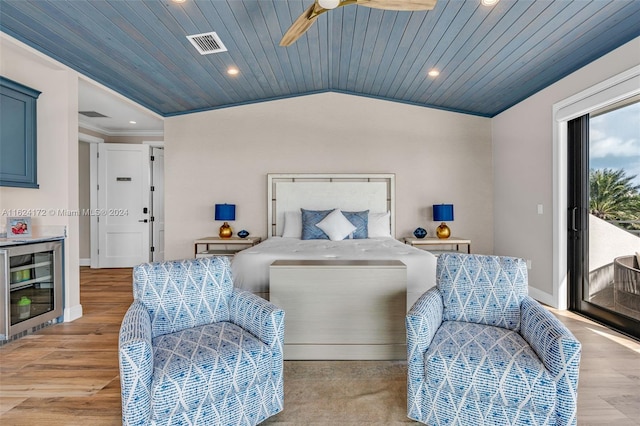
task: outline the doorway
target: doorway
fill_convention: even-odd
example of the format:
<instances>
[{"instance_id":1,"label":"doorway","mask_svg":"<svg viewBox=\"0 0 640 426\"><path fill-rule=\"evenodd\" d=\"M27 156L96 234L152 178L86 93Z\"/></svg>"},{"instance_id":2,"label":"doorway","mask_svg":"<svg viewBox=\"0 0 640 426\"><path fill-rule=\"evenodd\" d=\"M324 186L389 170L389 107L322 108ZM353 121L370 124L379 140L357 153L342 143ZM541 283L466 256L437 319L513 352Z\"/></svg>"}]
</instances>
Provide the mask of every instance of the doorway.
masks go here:
<instances>
[{"instance_id":1,"label":"doorway","mask_svg":"<svg viewBox=\"0 0 640 426\"><path fill-rule=\"evenodd\" d=\"M640 97L628 98L576 118L567 122L568 162L568 217L567 253L570 308L632 336L640 339L640 235L640 125Z\"/></svg>"},{"instance_id":2,"label":"doorway","mask_svg":"<svg viewBox=\"0 0 640 426\"><path fill-rule=\"evenodd\" d=\"M164 254L164 169L162 142L146 142L142 144L112 143L92 143L90 158L91 194L90 198L91 226L91 259L90 264L92 268L106 268L129 267L142 263L161 259ZM160 161L153 161L153 156Z\"/></svg>"}]
</instances>

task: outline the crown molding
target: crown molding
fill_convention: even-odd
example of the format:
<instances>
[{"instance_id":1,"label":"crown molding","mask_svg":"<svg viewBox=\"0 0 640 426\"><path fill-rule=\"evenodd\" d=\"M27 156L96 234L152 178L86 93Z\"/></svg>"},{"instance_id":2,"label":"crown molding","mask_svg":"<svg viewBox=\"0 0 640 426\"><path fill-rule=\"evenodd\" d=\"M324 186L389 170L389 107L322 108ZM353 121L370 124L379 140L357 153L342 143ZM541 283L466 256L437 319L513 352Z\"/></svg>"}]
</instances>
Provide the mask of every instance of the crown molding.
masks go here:
<instances>
[{"instance_id":1,"label":"crown molding","mask_svg":"<svg viewBox=\"0 0 640 426\"><path fill-rule=\"evenodd\" d=\"M100 133L106 136L126 136L149 137L160 137L164 136L164 132L159 130L137 130L115 131L111 130L85 122L79 121L79 127L88 130Z\"/></svg>"}]
</instances>

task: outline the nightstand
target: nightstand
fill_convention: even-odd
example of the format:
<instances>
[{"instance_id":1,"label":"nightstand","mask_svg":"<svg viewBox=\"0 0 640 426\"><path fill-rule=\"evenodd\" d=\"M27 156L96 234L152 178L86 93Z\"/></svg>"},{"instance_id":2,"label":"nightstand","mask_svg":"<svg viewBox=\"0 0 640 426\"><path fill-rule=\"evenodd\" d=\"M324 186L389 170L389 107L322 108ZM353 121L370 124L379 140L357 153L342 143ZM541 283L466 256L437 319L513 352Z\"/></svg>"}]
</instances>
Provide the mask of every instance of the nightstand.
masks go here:
<instances>
[{"instance_id":1,"label":"nightstand","mask_svg":"<svg viewBox=\"0 0 640 426\"><path fill-rule=\"evenodd\" d=\"M451 247L455 246L455 251L459 251L459 245L467 245L467 253L471 254L471 240L467 239L452 237L445 239L441 239L434 237L417 238L413 237L405 237L404 240L405 244L408 244L417 248L428 250L430 246L436 250L441 251L443 247L451 246Z\"/></svg>"},{"instance_id":2,"label":"nightstand","mask_svg":"<svg viewBox=\"0 0 640 426\"><path fill-rule=\"evenodd\" d=\"M261 242L261 237L252 237L242 238L238 237L224 238L213 236L199 239L194 241L194 253L196 258L215 256L232 256L237 252L253 246Z\"/></svg>"}]
</instances>

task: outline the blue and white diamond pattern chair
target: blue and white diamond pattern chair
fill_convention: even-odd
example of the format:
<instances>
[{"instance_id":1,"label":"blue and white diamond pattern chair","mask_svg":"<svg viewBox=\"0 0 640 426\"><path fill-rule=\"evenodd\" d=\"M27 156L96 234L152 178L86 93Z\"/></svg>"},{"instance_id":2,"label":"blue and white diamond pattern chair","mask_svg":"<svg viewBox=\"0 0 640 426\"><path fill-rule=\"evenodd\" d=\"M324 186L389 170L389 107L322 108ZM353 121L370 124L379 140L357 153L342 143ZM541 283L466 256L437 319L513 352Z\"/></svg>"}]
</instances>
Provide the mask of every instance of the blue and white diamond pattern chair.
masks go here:
<instances>
[{"instance_id":1,"label":"blue and white diamond pattern chair","mask_svg":"<svg viewBox=\"0 0 640 426\"><path fill-rule=\"evenodd\" d=\"M525 262L520 258L459 254L444 254L439 257L437 267L437 285L425 293L408 312L406 319L408 350L408 417L428 425L575 425L579 366L581 353L581 344L562 323L536 301L527 295L527 271Z\"/></svg>"},{"instance_id":2,"label":"blue and white diamond pattern chair","mask_svg":"<svg viewBox=\"0 0 640 426\"><path fill-rule=\"evenodd\" d=\"M284 312L264 299L233 287L228 257L209 258L144 264L135 267L133 274L134 301L123 318L119 340L119 354L123 425L255 425L283 410L283 358Z\"/></svg>"}]
</instances>

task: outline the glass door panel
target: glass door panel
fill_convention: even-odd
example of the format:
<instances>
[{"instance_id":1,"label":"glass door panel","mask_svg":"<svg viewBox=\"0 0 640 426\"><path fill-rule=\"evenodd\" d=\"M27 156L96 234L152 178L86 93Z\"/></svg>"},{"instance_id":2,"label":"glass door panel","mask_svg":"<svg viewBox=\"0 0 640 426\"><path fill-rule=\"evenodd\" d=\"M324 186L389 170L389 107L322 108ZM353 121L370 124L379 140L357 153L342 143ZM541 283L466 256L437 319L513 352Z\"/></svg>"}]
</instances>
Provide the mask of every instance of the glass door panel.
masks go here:
<instances>
[{"instance_id":1,"label":"glass door panel","mask_svg":"<svg viewBox=\"0 0 640 426\"><path fill-rule=\"evenodd\" d=\"M640 182L640 99L630 99L568 122L569 157L568 196L569 211L568 250L568 274L570 289L570 308L640 339L640 267Z\"/></svg>"},{"instance_id":2,"label":"glass door panel","mask_svg":"<svg viewBox=\"0 0 640 426\"><path fill-rule=\"evenodd\" d=\"M21 244L10 246L4 246L0 248L0 341L8 341L22 336L44 325L50 324L60 320L63 314L63 288L62 265L63 241L56 241Z\"/></svg>"},{"instance_id":3,"label":"glass door panel","mask_svg":"<svg viewBox=\"0 0 640 426\"><path fill-rule=\"evenodd\" d=\"M48 251L13 256L9 256L10 286L10 296L11 318L10 324L14 325L53 310L54 306L53 263L53 251Z\"/></svg>"},{"instance_id":4,"label":"glass door panel","mask_svg":"<svg viewBox=\"0 0 640 426\"><path fill-rule=\"evenodd\" d=\"M640 275L636 255L640 250L640 102L632 99L589 115L589 278L588 301L616 313L640 320Z\"/></svg>"}]
</instances>

